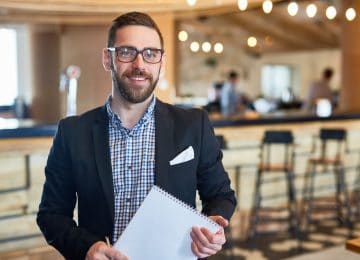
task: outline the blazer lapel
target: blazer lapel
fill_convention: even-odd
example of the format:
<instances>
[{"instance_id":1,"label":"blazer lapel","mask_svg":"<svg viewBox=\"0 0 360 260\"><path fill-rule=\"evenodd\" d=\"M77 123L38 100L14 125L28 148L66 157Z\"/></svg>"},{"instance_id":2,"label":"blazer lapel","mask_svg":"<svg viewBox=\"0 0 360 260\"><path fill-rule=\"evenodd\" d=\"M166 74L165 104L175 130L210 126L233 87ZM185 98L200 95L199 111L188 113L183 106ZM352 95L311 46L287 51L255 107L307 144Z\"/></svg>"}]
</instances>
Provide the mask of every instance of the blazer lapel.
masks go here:
<instances>
[{"instance_id":1,"label":"blazer lapel","mask_svg":"<svg viewBox=\"0 0 360 260\"><path fill-rule=\"evenodd\" d=\"M169 177L169 162L171 157L174 153L174 146L173 133L174 129L173 120L169 115L169 111L165 104L158 100L157 100L155 108L155 165L155 184L167 190L171 190L170 186Z\"/></svg>"},{"instance_id":2,"label":"blazer lapel","mask_svg":"<svg viewBox=\"0 0 360 260\"><path fill-rule=\"evenodd\" d=\"M98 119L93 127L93 136L95 155L95 159L99 176L106 199L106 201L110 210L110 215L113 222L114 220L114 199L113 186L111 165L110 156L109 146L108 129L108 121L106 117L106 111L104 106L101 111L102 112Z\"/></svg>"}]
</instances>

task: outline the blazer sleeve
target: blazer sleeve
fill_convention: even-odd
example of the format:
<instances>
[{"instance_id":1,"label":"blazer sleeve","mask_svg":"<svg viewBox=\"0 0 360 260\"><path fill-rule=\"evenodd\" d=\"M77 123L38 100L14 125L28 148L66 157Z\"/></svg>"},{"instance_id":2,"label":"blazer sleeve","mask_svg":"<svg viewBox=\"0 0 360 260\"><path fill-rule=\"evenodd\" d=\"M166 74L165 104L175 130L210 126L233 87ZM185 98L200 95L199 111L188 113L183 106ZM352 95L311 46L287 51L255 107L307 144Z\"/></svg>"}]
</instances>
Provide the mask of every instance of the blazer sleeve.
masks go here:
<instances>
[{"instance_id":1,"label":"blazer sleeve","mask_svg":"<svg viewBox=\"0 0 360 260\"><path fill-rule=\"evenodd\" d=\"M76 197L75 184L71 167L71 161L66 142L70 142L66 138L64 128L64 121L60 121L57 132L54 138L53 144L48 157L47 164L45 168L45 182L37 216L37 223L49 244L53 246L67 259L85 259L86 254L91 245L102 239L91 234L84 229L78 227L76 223L73 219L73 214L76 202Z\"/></svg>"},{"instance_id":2,"label":"blazer sleeve","mask_svg":"<svg viewBox=\"0 0 360 260\"><path fill-rule=\"evenodd\" d=\"M203 206L203 213L209 216L216 215L220 215L229 220L235 210L236 202L234 192L230 187L230 181L228 175L225 170L222 163L222 153L218 142L216 138L212 127L206 113L202 111L202 119L201 117L202 124L201 143L199 163L197 171L198 177L198 181L197 186Z\"/></svg>"}]
</instances>

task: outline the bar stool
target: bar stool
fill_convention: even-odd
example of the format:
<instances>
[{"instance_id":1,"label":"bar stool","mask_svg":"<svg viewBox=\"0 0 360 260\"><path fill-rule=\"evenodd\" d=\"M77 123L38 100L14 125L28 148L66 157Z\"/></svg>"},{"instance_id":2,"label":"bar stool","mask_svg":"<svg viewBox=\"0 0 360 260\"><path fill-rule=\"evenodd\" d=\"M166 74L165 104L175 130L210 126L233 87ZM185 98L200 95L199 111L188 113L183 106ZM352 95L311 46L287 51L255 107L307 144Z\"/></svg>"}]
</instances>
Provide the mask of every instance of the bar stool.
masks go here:
<instances>
[{"instance_id":1,"label":"bar stool","mask_svg":"<svg viewBox=\"0 0 360 260\"><path fill-rule=\"evenodd\" d=\"M315 188L315 181L316 175L329 173L333 172L335 180L334 185L336 190L335 199L337 218L340 223L346 223L351 229L350 212L350 206L345 179L345 173L343 157L346 146L346 130L342 129L320 129L320 144L321 146L320 155L312 157L308 161L307 170L305 174L303 193L303 212L305 215L304 232L307 233L309 224L316 222L312 217L312 214L320 211L334 211L334 205L315 205L317 204L314 197ZM335 144L335 153L331 156L328 152L330 143ZM318 171L317 166L322 166L322 171ZM312 150L316 150L315 145ZM317 202L322 201L317 198ZM324 220L323 216L320 220Z\"/></svg>"},{"instance_id":2,"label":"bar stool","mask_svg":"<svg viewBox=\"0 0 360 260\"><path fill-rule=\"evenodd\" d=\"M354 185L355 186L352 192L352 195L350 199L350 204L351 210L353 206L354 208L355 209L351 211L352 222L353 221L355 222L360 220L360 202L359 204L360 198L360 161L357 166L357 173Z\"/></svg>"},{"instance_id":3,"label":"bar stool","mask_svg":"<svg viewBox=\"0 0 360 260\"><path fill-rule=\"evenodd\" d=\"M256 236L262 233L266 234L270 232L262 232L258 231L258 225L264 223L270 224L276 222L289 223L288 231L300 242L299 218L297 213L296 196L296 192L294 182L293 162L294 148L293 136L291 131L266 131L262 141L260 155L260 161L257 172L254 196L253 206L250 219L249 240L254 247L255 244ZM261 193L261 188L264 184L275 183L285 179L286 181L286 188L287 192L283 192L272 196L266 196ZM287 196L287 205L280 207L263 207L262 202L268 199L271 199L282 196L281 197ZM279 163L276 163L272 160L271 153L274 147L283 148L284 150L284 154ZM288 215L284 217L276 217L268 216L264 217L262 213L277 213L287 211ZM285 176L274 177L270 179L265 177L265 173L282 174Z\"/></svg>"}]
</instances>

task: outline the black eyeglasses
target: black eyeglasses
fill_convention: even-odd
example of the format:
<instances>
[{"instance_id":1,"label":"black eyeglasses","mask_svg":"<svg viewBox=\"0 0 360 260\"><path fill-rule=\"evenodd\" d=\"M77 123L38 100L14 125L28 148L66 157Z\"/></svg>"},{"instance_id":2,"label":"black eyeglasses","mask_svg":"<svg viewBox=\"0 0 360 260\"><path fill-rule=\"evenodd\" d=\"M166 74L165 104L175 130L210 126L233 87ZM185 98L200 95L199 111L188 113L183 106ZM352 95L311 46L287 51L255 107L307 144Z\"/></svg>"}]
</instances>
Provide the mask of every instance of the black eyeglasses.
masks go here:
<instances>
[{"instance_id":1,"label":"black eyeglasses","mask_svg":"<svg viewBox=\"0 0 360 260\"><path fill-rule=\"evenodd\" d=\"M162 58L164 51L163 49L149 48L144 48L143 50L139 50L134 47L128 46L122 46L118 47L108 47L107 50L116 53L116 56L119 61L127 63L132 62L135 60L140 52L145 62L154 64L160 62Z\"/></svg>"}]
</instances>

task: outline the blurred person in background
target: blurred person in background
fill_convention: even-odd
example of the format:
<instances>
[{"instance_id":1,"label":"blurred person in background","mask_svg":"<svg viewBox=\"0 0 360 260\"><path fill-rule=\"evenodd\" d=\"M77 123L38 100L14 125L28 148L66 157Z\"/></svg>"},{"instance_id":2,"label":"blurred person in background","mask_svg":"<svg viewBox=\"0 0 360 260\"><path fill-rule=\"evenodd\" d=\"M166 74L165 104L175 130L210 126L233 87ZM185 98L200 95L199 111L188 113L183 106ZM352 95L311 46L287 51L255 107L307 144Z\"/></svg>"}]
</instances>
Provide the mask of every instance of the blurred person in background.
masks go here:
<instances>
[{"instance_id":1,"label":"blurred person in background","mask_svg":"<svg viewBox=\"0 0 360 260\"><path fill-rule=\"evenodd\" d=\"M333 103L333 96L332 91L329 84L331 80L334 73L333 69L329 68L325 68L327 69L324 69L322 75L322 79L314 82L310 85L308 96L305 102L304 103L304 108L308 110L313 110L316 105L317 101L320 99L325 99L329 100L332 105Z\"/></svg>"},{"instance_id":2,"label":"blurred person in background","mask_svg":"<svg viewBox=\"0 0 360 260\"><path fill-rule=\"evenodd\" d=\"M239 100L239 95L236 91L236 85L238 81L239 77L238 78L238 73L234 71L230 71L228 75L228 79L227 80L222 87L221 92L220 104L221 106L221 112L223 116L228 116L236 114L238 112Z\"/></svg>"}]
</instances>

